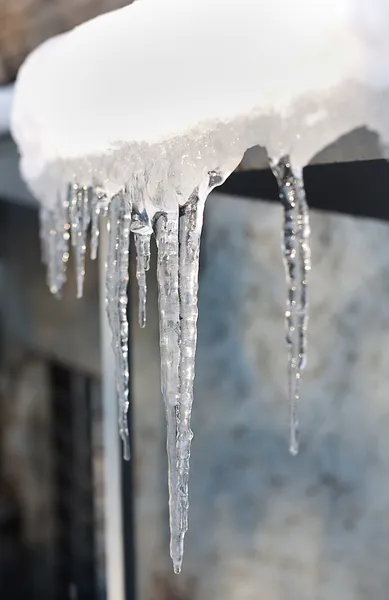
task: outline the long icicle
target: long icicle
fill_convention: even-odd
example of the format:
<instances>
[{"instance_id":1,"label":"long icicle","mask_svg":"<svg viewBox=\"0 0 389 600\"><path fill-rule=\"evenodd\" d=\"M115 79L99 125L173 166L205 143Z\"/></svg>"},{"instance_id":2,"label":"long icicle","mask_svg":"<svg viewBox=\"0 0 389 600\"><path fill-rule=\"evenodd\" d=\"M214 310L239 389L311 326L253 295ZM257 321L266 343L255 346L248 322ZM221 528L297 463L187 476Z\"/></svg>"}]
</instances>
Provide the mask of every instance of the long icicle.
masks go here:
<instances>
[{"instance_id":1,"label":"long icicle","mask_svg":"<svg viewBox=\"0 0 389 600\"><path fill-rule=\"evenodd\" d=\"M156 237L158 252L157 272L159 296L160 341L161 365L161 388L166 412L167 426L168 482L169 492L170 544L170 552L175 573L180 573L183 555L183 536L180 525L177 468L177 444L179 409L180 324L178 280L179 264L178 208L176 213L163 214L159 216L156 222Z\"/></svg>"},{"instance_id":2,"label":"long icicle","mask_svg":"<svg viewBox=\"0 0 389 600\"><path fill-rule=\"evenodd\" d=\"M178 480L180 531L183 545L188 526L189 496L188 491L190 460L191 442L193 438L191 427L191 417L193 402L193 389L195 373L195 360L197 340L198 299L198 282L200 246L205 200L194 194L183 208L181 213L179 234L180 244L180 262L179 279L181 330L180 392L180 402L178 432Z\"/></svg>"},{"instance_id":3,"label":"long icicle","mask_svg":"<svg viewBox=\"0 0 389 600\"><path fill-rule=\"evenodd\" d=\"M298 315L299 347L299 353L300 369L305 370L307 359L307 333L309 317L308 316L309 303L308 296L308 274L311 269L311 260L310 237L311 230L310 225L309 210L307 202L303 182L297 179L298 185L297 191L298 205L298 219L300 271L300 311Z\"/></svg>"},{"instance_id":4,"label":"long icicle","mask_svg":"<svg viewBox=\"0 0 389 600\"><path fill-rule=\"evenodd\" d=\"M290 415L290 451L294 456L299 452L299 428L297 407L300 397L300 388L302 373L306 363L306 336L308 321L307 276L310 266L309 234L310 233L308 207L306 202L303 181L294 175L290 162L289 157L284 157L272 168L277 179L280 192L280 198L284 207L283 248L285 266L288 284L288 293L286 313L287 342L289 355L288 368Z\"/></svg>"},{"instance_id":5,"label":"long icicle","mask_svg":"<svg viewBox=\"0 0 389 600\"><path fill-rule=\"evenodd\" d=\"M62 199L60 193L58 196L56 216L57 226L60 236L58 242L58 249L61 275L60 276L60 282L59 287L62 288L66 280L66 276L67 264L69 260L70 242L70 228L71 228L69 220L69 199L68 194L65 194L65 199Z\"/></svg>"},{"instance_id":6,"label":"long icicle","mask_svg":"<svg viewBox=\"0 0 389 600\"><path fill-rule=\"evenodd\" d=\"M129 327L127 313L128 300L127 291L129 279L129 256L131 213L131 204L127 195L119 194L112 199L109 210L109 223L110 227L106 277L106 304L109 322L112 332L112 345L115 356L117 389L119 408L119 429L123 444L124 459L129 461L130 455L129 432L128 424L129 388L129 374L128 351Z\"/></svg>"},{"instance_id":7,"label":"long icicle","mask_svg":"<svg viewBox=\"0 0 389 600\"><path fill-rule=\"evenodd\" d=\"M151 234L145 234L135 233L134 237L136 252L136 260L137 262L136 275L138 283L139 293L139 301L138 314L139 324L142 329L146 326L146 313L147 291L147 283L146 274L150 267L150 244Z\"/></svg>"},{"instance_id":8,"label":"long icicle","mask_svg":"<svg viewBox=\"0 0 389 600\"><path fill-rule=\"evenodd\" d=\"M50 217L50 211L44 206L42 206L39 211L39 229L41 249L41 255L43 264L47 267L49 266L49 245L50 225L49 221ZM47 274L47 280L49 280L48 272Z\"/></svg>"}]
</instances>

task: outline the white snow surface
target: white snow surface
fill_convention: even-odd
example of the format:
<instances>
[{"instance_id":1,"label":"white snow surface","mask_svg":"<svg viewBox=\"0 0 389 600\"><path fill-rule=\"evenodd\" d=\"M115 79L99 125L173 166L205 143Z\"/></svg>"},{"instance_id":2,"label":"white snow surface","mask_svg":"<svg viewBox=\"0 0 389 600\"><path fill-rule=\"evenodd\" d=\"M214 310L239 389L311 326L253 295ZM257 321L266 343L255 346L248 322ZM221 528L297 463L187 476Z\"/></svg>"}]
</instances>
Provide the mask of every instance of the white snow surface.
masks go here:
<instances>
[{"instance_id":1,"label":"white snow surface","mask_svg":"<svg viewBox=\"0 0 389 600\"><path fill-rule=\"evenodd\" d=\"M389 5L385 0L235 0L137 0L133 5L104 15L46 43L32 53L21 69L17 81L11 129L20 149L22 174L41 201L51 202L57 188L75 179L85 184L102 183L113 193L137 171L145 178L149 196L155 195L158 183L170 178L185 199L200 182L204 171L219 168L226 172L233 170L248 147L258 144L264 146L275 160L284 154L290 153L296 170L300 169L318 152L344 134L359 126L366 126L380 133L384 146L389 139Z\"/></svg>"}]
</instances>

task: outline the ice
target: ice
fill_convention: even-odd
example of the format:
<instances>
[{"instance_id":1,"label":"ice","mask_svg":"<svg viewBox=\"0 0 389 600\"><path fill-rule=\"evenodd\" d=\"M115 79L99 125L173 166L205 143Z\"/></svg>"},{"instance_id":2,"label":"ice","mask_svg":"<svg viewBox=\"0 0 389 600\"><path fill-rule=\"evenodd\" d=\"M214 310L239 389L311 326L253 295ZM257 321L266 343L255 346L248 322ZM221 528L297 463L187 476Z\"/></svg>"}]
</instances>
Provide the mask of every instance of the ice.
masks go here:
<instances>
[{"instance_id":1,"label":"ice","mask_svg":"<svg viewBox=\"0 0 389 600\"><path fill-rule=\"evenodd\" d=\"M128 303L127 292L129 277L129 257L131 214L131 202L127 194L119 193L111 201L109 212L109 245L106 274L106 304L110 326L112 331L112 346L115 356L117 390L119 406L119 429L124 448L124 457L127 461L130 457L129 431L128 424L129 388L129 374L128 345L129 327L127 315L127 309Z\"/></svg>"},{"instance_id":2,"label":"ice","mask_svg":"<svg viewBox=\"0 0 389 600\"><path fill-rule=\"evenodd\" d=\"M90 216L91 228L91 259L96 260L98 251L100 232L100 221L102 217L107 217L108 213L109 200L101 187L95 187L90 190L91 198L90 210L91 214Z\"/></svg>"},{"instance_id":3,"label":"ice","mask_svg":"<svg viewBox=\"0 0 389 600\"><path fill-rule=\"evenodd\" d=\"M71 234L71 242L75 252L77 290L77 298L81 298L83 294L83 288L85 273L85 259L87 238L87 234L91 218L91 209L89 197L90 193L90 189L86 186L81 186L74 184L71 188L70 194L69 207Z\"/></svg>"},{"instance_id":4,"label":"ice","mask_svg":"<svg viewBox=\"0 0 389 600\"><path fill-rule=\"evenodd\" d=\"M139 292L139 303L138 318L140 327L144 328L146 325L146 309L147 287L146 274L150 267L150 248L151 234L142 234L138 233L134 235L137 258L137 267L136 274L138 282Z\"/></svg>"},{"instance_id":5,"label":"ice","mask_svg":"<svg viewBox=\"0 0 389 600\"><path fill-rule=\"evenodd\" d=\"M180 220L180 258L179 281L181 328L180 393L180 402L179 407L177 456L179 505L179 525L182 536L182 546L184 536L188 528L188 514L189 500L188 491L190 448L193 436L190 424L193 401L193 388L195 372L195 357L197 337L197 326L198 310L197 303L200 245L205 199L198 197L198 190L183 208ZM180 566L182 561L183 547L180 551Z\"/></svg>"},{"instance_id":6,"label":"ice","mask_svg":"<svg viewBox=\"0 0 389 600\"><path fill-rule=\"evenodd\" d=\"M167 422L167 439L170 528L171 532L170 551L175 572L180 573L184 551L184 540L188 527L189 491L189 468L191 445L193 434L191 428L197 335L198 308L197 304L200 245L205 202L211 189L222 183L225 177L221 172L210 171L196 188L179 212L176 204L176 209L158 216L156 222L156 236L158 252L158 265L157 269L159 296L161 367L161 388L165 406Z\"/></svg>"},{"instance_id":7,"label":"ice","mask_svg":"<svg viewBox=\"0 0 389 600\"><path fill-rule=\"evenodd\" d=\"M139 324L143 329L146 325L146 309L147 287L146 273L149 269L150 265L150 246L151 236L153 231L150 217L146 209L147 204L145 199L146 193L146 181L143 173L138 172L133 175L129 190L133 200L133 210L131 230L134 234L134 238L136 251L137 265L136 273L139 291L139 301L138 318Z\"/></svg>"},{"instance_id":8,"label":"ice","mask_svg":"<svg viewBox=\"0 0 389 600\"><path fill-rule=\"evenodd\" d=\"M179 216L177 207L175 212L160 215L156 222L156 237L158 252L158 263L157 270L159 298L160 345L161 361L161 390L166 412L167 426L167 441L170 524L171 538L170 551L175 571L179 572L182 559L183 535L180 524L178 489L177 450L180 403L180 310L179 287Z\"/></svg>"},{"instance_id":9,"label":"ice","mask_svg":"<svg viewBox=\"0 0 389 600\"><path fill-rule=\"evenodd\" d=\"M283 250L288 289L287 307L285 315L287 333L286 337L289 355L288 362L290 417L290 452L294 455L298 454L299 446L298 434L299 430L297 408L300 397L300 389L302 374L306 364L306 341L308 318L307 277L311 266L309 240L310 231L308 207L306 202L303 181L295 176L291 166L289 157L284 157L278 163L273 165L273 170L277 179L280 191L280 196L284 209L283 242Z\"/></svg>"},{"instance_id":10,"label":"ice","mask_svg":"<svg viewBox=\"0 0 389 600\"><path fill-rule=\"evenodd\" d=\"M96 194L93 194L91 212L91 221L92 225L91 232L91 259L96 261L98 250L100 231L100 203L98 198Z\"/></svg>"},{"instance_id":11,"label":"ice","mask_svg":"<svg viewBox=\"0 0 389 600\"><path fill-rule=\"evenodd\" d=\"M166 408L171 551L175 572L181 569L185 533L188 527L188 486L197 327L197 297L200 240L204 206L208 193L235 169L247 148L258 144L268 149L284 206L284 252L288 286L288 303L286 313L289 360L290 445L292 454L298 453L298 405L302 372L306 361L307 299L307 275L310 268L309 219L301 176L303 166L322 149L352 129L365 126L379 133L384 155L389 147L389 10L383 0L300 0L238 0L141 0L125 8L100 17L50 41L33 52L21 69L16 84L11 128L21 154L21 173L42 205L41 218L42 243L51 291L58 295L65 280L70 232L75 256L78 296L82 296L87 240L90 229L92 259L97 257L101 220L108 215L109 253L107 264L107 309L113 336L120 417L119 425L126 459L130 456L127 416L129 383L127 298L130 234L134 235L136 251L140 325L146 325L146 276L150 255L150 238L154 228L157 242L162 396Z\"/></svg>"},{"instance_id":12,"label":"ice","mask_svg":"<svg viewBox=\"0 0 389 600\"><path fill-rule=\"evenodd\" d=\"M66 267L69 257L69 240L70 236L69 232L70 226L68 216L68 200L62 201L60 197L57 198L56 210L50 210L43 206L40 211L40 232L42 255L42 259L47 267L47 280L50 291L55 296L60 297L61 291L66 279Z\"/></svg>"}]
</instances>

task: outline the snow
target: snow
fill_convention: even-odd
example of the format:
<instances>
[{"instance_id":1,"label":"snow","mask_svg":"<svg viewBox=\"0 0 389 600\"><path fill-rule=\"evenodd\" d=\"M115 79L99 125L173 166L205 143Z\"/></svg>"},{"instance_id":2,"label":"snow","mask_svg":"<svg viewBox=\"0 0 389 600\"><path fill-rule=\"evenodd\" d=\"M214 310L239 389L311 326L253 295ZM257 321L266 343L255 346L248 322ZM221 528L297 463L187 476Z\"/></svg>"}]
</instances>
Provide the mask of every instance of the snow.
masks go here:
<instances>
[{"instance_id":1,"label":"snow","mask_svg":"<svg viewBox=\"0 0 389 600\"><path fill-rule=\"evenodd\" d=\"M388 124L379 109L385 105L389 74L386 33L389 26L389 16L383 0L374 0L367 9L364 0L293 0L226 2L222 0L140 0L134 4L95 19L41 46L27 60L18 77L11 128L21 150L23 173L38 197L50 203L55 185L76 178L90 184L97 175L116 192L134 169L134 164L145 164L150 170L168 147L170 167L179 168L185 154L190 166L215 168L235 154L240 157L246 148L259 143L275 158L290 154L295 167L300 168L316 153L343 134L362 124L377 129L387 137ZM198 158L199 147L205 155Z\"/></svg>"}]
</instances>

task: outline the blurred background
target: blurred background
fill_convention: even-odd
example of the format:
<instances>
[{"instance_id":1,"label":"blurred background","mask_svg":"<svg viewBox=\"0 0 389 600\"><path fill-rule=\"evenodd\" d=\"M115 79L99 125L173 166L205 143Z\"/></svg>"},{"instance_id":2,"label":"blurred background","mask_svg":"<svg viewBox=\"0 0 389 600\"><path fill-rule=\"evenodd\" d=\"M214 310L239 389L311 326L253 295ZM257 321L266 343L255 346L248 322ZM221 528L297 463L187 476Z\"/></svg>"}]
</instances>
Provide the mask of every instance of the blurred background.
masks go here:
<instances>
[{"instance_id":1,"label":"blurred background","mask_svg":"<svg viewBox=\"0 0 389 600\"><path fill-rule=\"evenodd\" d=\"M389 226L383 221L312 209L312 238L311 313L308 366L304 379L300 412L301 454L294 460L287 452L287 356L284 338L285 281L280 248L282 207L266 198L247 199L236 189L213 194L207 204L200 279L200 310L190 489L190 525L182 574L174 577L169 557L164 413L160 393L155 257L149 275L148 324L146 330L138 329L134 269L131 265L132 463L123 469L123 517L125 533L119 541L127 570L124 594L108 597L107 538L104 499L107 482L104 458L98 264L88 262L84 299L76 301L74 277L69 277L61 302L50 297L40 256L37 206L18 175L17 151L4 125L0 143L0 600L284 600L388 600L389 504ZM128 4L122 0L0 0L0 94L7 94L25 55L42 41L103 12ZM316 158L315 163L379 157L376 137L363 131L351 134ZM257 151L247 156L240 170L263 166L263 154ZM353 207L352 183L345 193ZM379 199L383 206L388 202L383 193ZM369 207L369 193L362 205Z\"/></svg>"}]
</instances>

